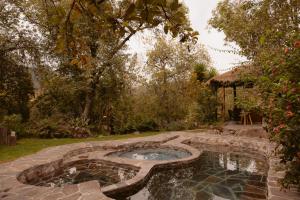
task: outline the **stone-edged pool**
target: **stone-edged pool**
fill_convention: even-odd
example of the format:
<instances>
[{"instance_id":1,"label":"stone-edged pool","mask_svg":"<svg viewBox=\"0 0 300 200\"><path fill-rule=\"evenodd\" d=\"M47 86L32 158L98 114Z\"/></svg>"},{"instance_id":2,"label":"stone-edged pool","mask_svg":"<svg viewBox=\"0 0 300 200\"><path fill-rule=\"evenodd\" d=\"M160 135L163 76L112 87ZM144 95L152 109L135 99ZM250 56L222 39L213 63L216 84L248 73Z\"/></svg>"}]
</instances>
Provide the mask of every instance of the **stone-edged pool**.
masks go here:
<instances>
[{"instance_id":1,"label":"stone-edged pool","mask_svg":"<svg viewBox=\"0 0 300 200\"><path fill-rule=\"evenodd\" d=\"M145 186L137 193L131 196L123 196L113 197L119 200L204 200L230 200L267 199L267 190L266 179L268 170L268 166L265 160L260 156L249 156L241 153L231 152L222 152L204 151L198 160L190 164L190 166L181 168L161 170L153 174Z\"/></svg>"},{"instance_id":2,"label":"stone-edged pool","mask_svg":"<svg viewBox=\"0 0 300 200\"><path fill-rule=\"evenodd\" d=\"M300 193L296 190L285 192L281 191L277 181L284 175L284 171L278 168L280 159L274 153L275 146L266 139L260 138L239 137L228 135L221 135L203 132L176 132L145 138L138 138L121 141L91 142L80 143L48 148L35 154L8 163L0 164L0 196L3 200L14 199L30 200L35 199L50 199L55 200L66 199L139 200L229 200L260 200L264 199L273 200L296 200L300 199Z\"/></svg>"},{"instance_id":3,"label":"stone-edged pool","mask_svg":"<svg viewBox=\"0 0 300 200\"><path fill-rule=\"evenodd\" d=\"M99 184L103 187L115 184L133 178L137 174L138 170L137 168L132 168L132 167L116 165L111 163L103 162L95 160L77 160L79 161L70 162L63 166L58 170L48 174L48 176L41 175L38 179L33 179L26 183L32 184L37 186L50 187L61 187L67 185L77 184L94 180L99 182Z\"/></svg>"}]
</instances>

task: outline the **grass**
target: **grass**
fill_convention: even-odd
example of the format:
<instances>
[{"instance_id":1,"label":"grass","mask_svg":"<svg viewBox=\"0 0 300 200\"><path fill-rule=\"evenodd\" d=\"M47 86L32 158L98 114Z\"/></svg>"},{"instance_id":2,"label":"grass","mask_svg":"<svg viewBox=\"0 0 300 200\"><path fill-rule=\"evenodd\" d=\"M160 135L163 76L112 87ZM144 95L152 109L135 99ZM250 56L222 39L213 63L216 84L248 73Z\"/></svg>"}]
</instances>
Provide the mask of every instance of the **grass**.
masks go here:
<instances>
[{"instance_id":1,"label":"grass","mask_svg":"<svg viewBox=\"0 0 300 200\"><path fill-rule=\"evenodd\" d=\"M31 138L21 139L17 141L17 145L16 146L12 146L0 145L0 163L2 163L14 160L20 157L28 155L33 154L45 148L67 144L77 143L81 142L96 141L119 140L133 138L150 136L155 135L160 133L158 132L145 132L147 133L137 134L116 135L106 136L101 136L93 138L79 139L66 138L60 139L47 139Z\"/></svg>"}]
</instances>

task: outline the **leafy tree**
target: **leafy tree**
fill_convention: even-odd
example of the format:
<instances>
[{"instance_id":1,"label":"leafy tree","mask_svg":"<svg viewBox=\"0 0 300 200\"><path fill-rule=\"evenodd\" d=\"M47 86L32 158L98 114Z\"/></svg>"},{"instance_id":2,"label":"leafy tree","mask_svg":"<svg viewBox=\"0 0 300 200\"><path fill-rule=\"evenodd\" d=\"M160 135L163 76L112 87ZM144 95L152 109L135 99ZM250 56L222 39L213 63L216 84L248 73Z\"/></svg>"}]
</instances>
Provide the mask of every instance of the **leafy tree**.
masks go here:
<instances>
[{"instance_id":1,"label":"leafy tree","mask_svg":"<svg viewBox=\"0 0 300 200\"><path fill-rule=\"evenodd\" d=\"M51 118L56 121L56 118L61 118L67 125L69 120L80 118L84 108L84 101L87 88L86 79L82 74L80 69L70 68L72 66L61 66L57 71L53 71L46 68L37 73L42 74L41 86L43 85L43 93L37 97L33 103L32 116L32 120L36 119ZM94 130L102 130L104 126L105 131L114 132L115 126L114 119L115 121L115 114L119 107L115 104L121 104L121 100L126 91L127 83L130 79L126 77L129 59L128 55L119 52L111 61L111 65L102 74L100 78L99 84L96 85L94 102L89 120L89 123ZM82 122L86 121L81 119Z\"/></svg>"},{"instance_id":2,"label":"leafy tree","mask_svg":"<svg viewBox=\"0 0 300 200\"><path fill-rule=\"evenodd\" d=\"M278 142L281 160L286 166L287 171L282 182L283 186L287 187L291 184L296 184L300 185L300 148L299 121L300 117L299 113L300 103L299 99L300 83L299 75L300 73L300 57L299 12L300 6L299 1L295 0L286 1L276 0L262 0L258 1L250 0L246 0L239 3L232 1L226 0L218 5L210 22L212 26L224 32L228 41L237 43L241 49L241 54L248 57L256 68L257 83L260 89L263 100L263 107L266 120L268 124L268 130L272 135L271 139Z\"/></svg>"},{"instance_id":3,"label":"leafy tree","mask_svg":"<svg viewBox=\"0 0 300 200\"><path fill-rule=\"evenodd\" d=\"M106 0L102 1L82 0L73 0L69 1L61 1L47 4L50 22L54 22L54 24L60 28L57 37L57 52L66 55L66 62L70 62L72 65L76 65L85 70L85 75L88 81L88 88L86 94L85 106L82 115L83 118L89 118L96 90L96 85L99 84L100 78L103 72L111 65L111 61L116 54L121 50L130 38L138 32L148 29L152 29L156 27L163 26L166 33L170 32L174 37L179 36L182 42L192 38L196 39L197 33L190 28L187 18L187 9L177 0L170 1L142 0L133 1L127 0L118 1ZM104 60L98 57L99 41L108 43L107 53Z\"/></svg>"},{"instance_id":4,"label":"leafy tree","mask_svg":"<svg viewBox=\"0 0 300 200\"><path fill-rule=\"evenodd\" d=\"M8 0L0 2L0 28L1 94L1 110L2 114L22 113L24 120L28 118L28 104L33 92L31 78L38 87L30 102L31 107L30 128L36 132L42 133L42 137L72 137L72 134L88 136L90 130L97 132L102 131L124 133L137 130L156 130L160 128L172 129L179 124L183 127L191 102L195 101L196 88L193 84L193 66L197 63L203 63L209 66L209 57L203 47L195 44L198 33L191 30L187 15L187 8L177 0L164 1L150 0L118 0L63 0L59 1L47 0L28 1ZM169 37L178 38L181 44L171 40L167 42L162 39L157 44L156 49L149 53L148 71L138 72L142 70L136 56L129 55L126 51L126 44L137 32L156 29ZM160 63L159 57L165 60ZM161 57L160 53L166 57Z\"/></svg>"},{"instance_id":5,"label":"leafy tree","mask_svg":"<svg viewBox=\"0 0 300 200\"><path fill-rule=\"evenodd\" d=\"M211 123L216 121L216 115L215 113L218 105L218 101L216 93L212 89L212 88L207 85L207 81L211 78L218 74L215 68L210 67L206 64L202 62L203 63L197 63L194 67L194 74L193 83L197 90L196 94L194 94L196 100L196 104L194 106L192 114L195 116L192 118L194 122L207 123Z\"/></svg>"},{"instance_id":6,"label":"leafy tree","mask_svg":"<svg viewBox=\"0 0 300 200\"><path fill-rule=\"evenodd\" d=\"M217 75L217 72L215 68L209 68L206 64L202 63L197 63L199 64L196 64L194 68L194 72L196 75L196 79L201 82L203 82L207 81L211 78Z\"/></svg>"},{"instance_id":7,"label":"leafy tree","mask_svg":"<svg viewBox=\"0 0 300 200\"><path fill-rule=\"evenodd\" d=\"M162 37L157 40L154 49L148 52L148 59L146 67L151 75L151 79L149 81L150 94L153 95L154 104L153 108L156 112L156 118L161 126L165 127L172 122L180 124L179 121L183 121L187 115L191 103L195 100L192 93L196 92L195 88L198 88L192 83L193 67L198 63L205 63L210 64L210 59L207 53L203 47L198 45L193 45L188 43L184 44L177 43L172 40L168 40Z\"/></svg>"},{"instance_id":8,"label":"leafy tree","mask_svg":"<svg viewBox=\"0 0 300 200\"><path fill-rule=\"evenodd\" d=\"M27 120L29 117L29 110L28 105L31 95L33 95L33 88L31 80L31 76L29 73L28 68L18 65L11 61L6 60L2 57L0 57L0 111L0 116L15 114L21 114L23 120Z\"/></svg>"},{"instance_id":9,"label":"leafy tree","mask_svg":"<svg viewBox=\"0 0 300 200\"><path fill-rule=\"evenodd\" d=\"M9 2L1 1L0 4L0 72L0 106L1 114L0 112L1 119L4 115L21 114L24 120L29 119L29 112L28 103L31 95L33 95L33 87L31 81L31 76L28 67L25 65L32 65L38 61L39 53L35 45L34 36L30 36L30 31L21 28L21 14L16 7L10 5Z\"/></svg>"}]
</instances>

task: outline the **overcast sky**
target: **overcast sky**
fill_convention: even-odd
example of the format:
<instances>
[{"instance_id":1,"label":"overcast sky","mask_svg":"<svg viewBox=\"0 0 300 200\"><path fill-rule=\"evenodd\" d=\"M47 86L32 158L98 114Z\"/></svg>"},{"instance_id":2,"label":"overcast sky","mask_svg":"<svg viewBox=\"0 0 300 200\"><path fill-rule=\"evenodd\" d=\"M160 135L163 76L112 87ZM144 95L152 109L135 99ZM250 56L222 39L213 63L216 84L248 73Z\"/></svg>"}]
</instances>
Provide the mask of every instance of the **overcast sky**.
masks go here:
<instances>
[{"instance_id":1,"label":"overcast sky","mask_svg":"<svg viewBox=\"0 0 300 200\"><path fill-rule=\"evenodd\" d=\"M192 24L192 27L200 33L199 41L205 45L211 57L213 62L213 66L221 73L229 70L243 61L246 60L240 57L240 56L228 53L219 52L215 49L224 50L228 50L232 49L228 46L225 46L224 37L225 37L223 33L219 32L214 29L208 29L208 21L212 15L212 11L217 5L220 0L183 0L189 9L190 20ZM142 44L143 38L141 37L145 37L145 34L140 34L136 37L130 41L130 46L133 52L137 52L141 57L145 57L145 51L152 47Z\"/></svg>"}]
</instances>

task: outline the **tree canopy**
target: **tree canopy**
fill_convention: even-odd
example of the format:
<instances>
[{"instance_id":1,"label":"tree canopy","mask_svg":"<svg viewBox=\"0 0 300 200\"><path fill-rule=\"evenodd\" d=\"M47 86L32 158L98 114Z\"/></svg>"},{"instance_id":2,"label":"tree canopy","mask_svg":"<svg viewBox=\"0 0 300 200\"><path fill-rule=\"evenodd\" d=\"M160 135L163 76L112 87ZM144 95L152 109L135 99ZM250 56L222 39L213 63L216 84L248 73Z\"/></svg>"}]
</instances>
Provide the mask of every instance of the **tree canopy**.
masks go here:
<instances>
[{"instance_id":1,"label":"tree canopy","mask_svg":"<svg viewBox=\"0 0 300 200\"><path fill-rule=\"evenodd\" d=\"M44 137L66 137L80 135L88 136L93 132L122 133L151 130L166 129L171 130L189 127L188 116L193 116L197 105L196 95L199 88L194 71L196 65L202 65L201 71L206 74L208 69L212 69L209 56L204 47L197 43L198 33L191 28L188 16L188 10L185 5L177 0L95 0L31 0L27 1L9 0L1 3L0 21L1 53L1 101L1 117L12 114L22 114L23 118L29 119L27 133ZM152 38L151 42L156 43L154 49L148 52L146 64L141 63L138 56L128 53L127 43L136 33L141 33L146 30L157 33L156 38ZM10 120L19 119L11 116Z\"/></svg>"}]
</instances>

